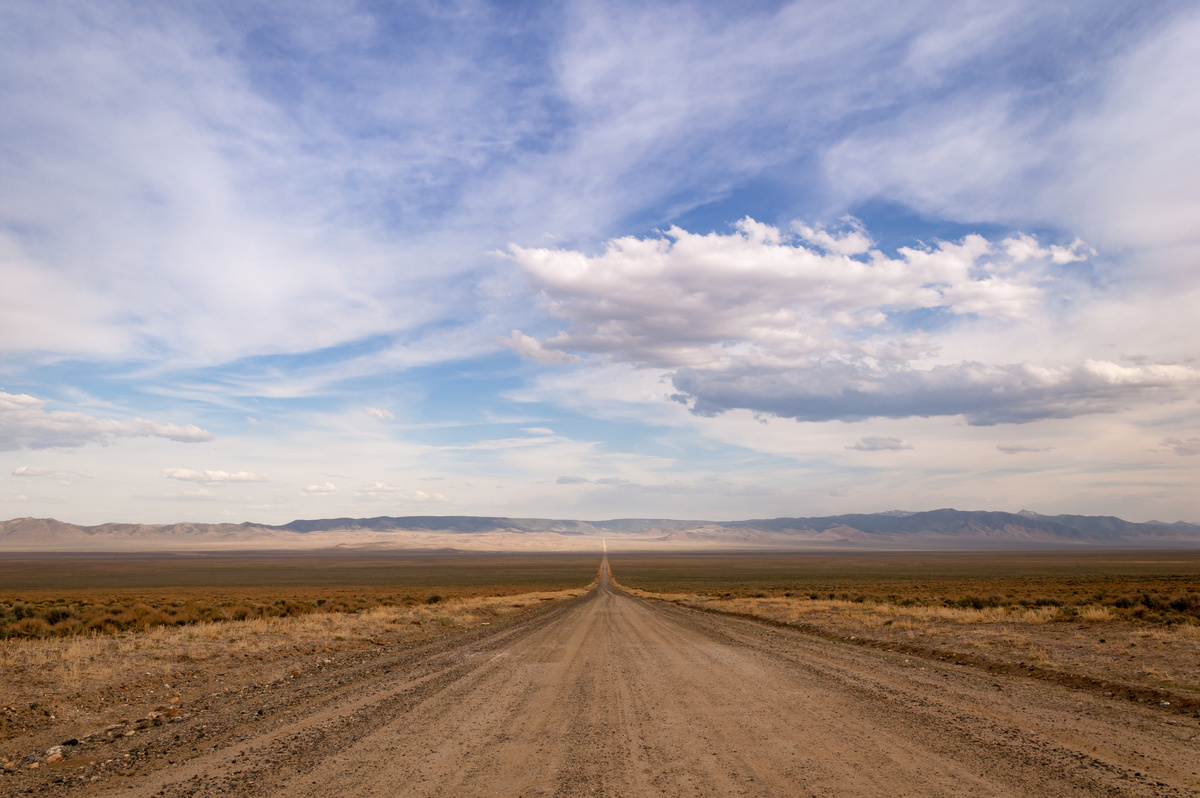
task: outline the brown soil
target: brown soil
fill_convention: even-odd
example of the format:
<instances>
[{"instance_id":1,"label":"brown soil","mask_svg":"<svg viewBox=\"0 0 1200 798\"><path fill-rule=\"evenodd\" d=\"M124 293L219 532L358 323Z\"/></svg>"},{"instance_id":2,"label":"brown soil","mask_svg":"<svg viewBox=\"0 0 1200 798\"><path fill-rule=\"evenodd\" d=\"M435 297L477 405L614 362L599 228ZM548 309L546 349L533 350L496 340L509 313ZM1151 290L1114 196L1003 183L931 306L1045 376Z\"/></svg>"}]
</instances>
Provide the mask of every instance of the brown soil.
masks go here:
<instances>
[{"instance_id":1,"label":"brown soil","mask_svg":"<svg viewBox=\"0 0 1200 798\"><path fill-rule=\"evenodd\" d=\"M62 761L0 777L0 793L198 796L539 795L889 795L1194 795L1200 792L1200 721L1190 713L1051 683L1019 673L999 673L896 650L860 646L798 630L633 597L612 587L605 567L601 582L591 593L523 616L425 643L392 643L331 656L297 655L309 664L265 685L228 671L228 691L181 699L178 714L146 718L134 735L102 734L70 749Z\"/></svg>"},{"instance_id":2,"label":"brown soil","mask_svg":"<svg viewBox=\"0 0 1200 798\"><path fill-rule=\"evenodd\" d=\"M635 595L666 600L707 612L747 617L780 624L829 639L973 665L994 672L1018 673L1139 700L1167 701L1178 709L1200 710L1200 626L1193 624L1160 625L1079 614L1066 618L1056 606L1027 610L1001 607L982 610L935 607L909 607L840 601L812 601L800 598L715 598L706 596L651 593L631 589Z\"/></svg>"}]
</instances>

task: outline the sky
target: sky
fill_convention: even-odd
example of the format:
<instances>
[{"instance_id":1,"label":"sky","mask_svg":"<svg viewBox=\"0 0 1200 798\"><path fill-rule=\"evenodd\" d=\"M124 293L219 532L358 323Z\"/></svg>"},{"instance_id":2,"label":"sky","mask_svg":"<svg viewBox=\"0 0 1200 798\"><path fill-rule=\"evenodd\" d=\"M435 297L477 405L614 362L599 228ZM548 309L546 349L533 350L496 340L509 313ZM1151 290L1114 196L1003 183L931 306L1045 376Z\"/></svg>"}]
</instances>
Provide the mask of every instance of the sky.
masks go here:
<instances>
[{"instance_id":1,"label":"sky","mask_svg":"<svg viewBox=\"0 0 1200 798\"><path fill-rule=\"evenodd\" d=\"M80 524L254 521L393 515L489 515L594 519L633 517L727 520L951 507L1200 522L1200 5L1188 2L750 2L728 3L310 2L46 3L15 0L0 7L0 518L51 517Z\"/></svg>"}]
</instances>

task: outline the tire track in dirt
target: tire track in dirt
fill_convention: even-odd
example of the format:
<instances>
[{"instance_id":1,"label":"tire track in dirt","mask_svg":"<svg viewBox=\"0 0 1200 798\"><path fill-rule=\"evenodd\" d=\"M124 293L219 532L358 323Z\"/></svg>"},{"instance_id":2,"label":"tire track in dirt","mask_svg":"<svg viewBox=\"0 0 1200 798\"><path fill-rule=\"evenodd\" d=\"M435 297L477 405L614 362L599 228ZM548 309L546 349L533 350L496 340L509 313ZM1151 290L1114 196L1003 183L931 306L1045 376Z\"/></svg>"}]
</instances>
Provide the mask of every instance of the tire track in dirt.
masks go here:
<instances>
[{"instance_id":1,"label":"tire track in dirt","mask_svg":"<svg viewBox=\"0 0 1200 798\"><path fill-rule=\"evenodd\" d=\"M1191 718L1168 727L1155 709L1008 675L992 675L955 665L830 641L749 620L712 615L624 594L611 585L606 560L594 592L515 623L384 657L355 673L337 673L343 685L314 683L271 712L283 717L266 731L240 731L244 738L150 774L121 794L136 796L460 796L464 795L765 796L900 795L991 796L1200 795L1198 727ZM79 794L108 792L101 783Z\"/></svg>"}]
</instances>

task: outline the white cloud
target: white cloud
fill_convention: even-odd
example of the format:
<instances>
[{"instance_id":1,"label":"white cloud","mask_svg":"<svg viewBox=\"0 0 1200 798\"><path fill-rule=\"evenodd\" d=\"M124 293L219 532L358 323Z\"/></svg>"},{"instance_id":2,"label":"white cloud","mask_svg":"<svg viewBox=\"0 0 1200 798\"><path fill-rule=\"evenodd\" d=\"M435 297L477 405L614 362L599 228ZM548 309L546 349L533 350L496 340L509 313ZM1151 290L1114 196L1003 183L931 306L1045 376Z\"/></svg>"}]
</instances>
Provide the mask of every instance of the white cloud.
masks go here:
<instances>
[{"instance_id":1,"label":"white cloud","mask_svg":"<svg viewBox=\"0 0 1200 798\"><path fill-rule=\"evenodd\" d=\"M746 218L732 234L696 235L673 226L662 238L620 238L609 242L602 254L590 257L577 251L510 247L510 257L522 266L546 297L550 314L571 321L571 328L540 342L515 330L510 345L532 357L547 351L563 359L567 350L602 354L620 360L661 367L711 367L733 362L796 363L833 356L875 356L880 340L864 333L909 310L933 310L1011 320L1027 317L1041 302L1044 263L1052 253L1015 264L1007 251L1007 241L996 247L981 236L971 234L958 243L940 242L929 248L902 248L897 259L873 249L859 257L814 249L784 237L777 228Z\"/></svg>"},{"instance_id":2,"label":"white cloud","mask_svg":"<svg viewBox=\"0 0 1200 798\"><path fill-rule=\"evenodd\" d=\"M1200 54L1194 44L1200 34L1200 13L1193 5L1185 4L1107 31L1112 51L1093 48L1071 54L1071 78L1058 85L1053 101L1024 81L1010 87L960 84L943 94L914 98L901 112L857 128L825 148L822 157L827 181L849 203L872 197L888 198L934 217L962 220L986 219L1014 225L1047 224L1076 232L1105 251L1125 253L1120 262L1106 264L1118 279L1134 285L1149 279L1196 285L1195 257L1200 248L1200 233L1194 221L1200 198L1200 144L1193 132L1200 124L1200 86L1192 77L1200 67ZM1068 246L1051 252L1055 262L1066 263L1087 250ZM1102 28L1091 28L1084 36L1095 37Z\"/></svg>"},{"instance_id":3,"label":"white cloud","mask_svg":"<svg viewBox=\"0 0 1200 798\"><path fill-rule=\"evenodd\" d=\"M518 330L512 330L509 337L496 337L495 342L512 350L523 358L531 359L546 365L563 365L579 361L578 356L571 354L547 349L543 347L542 343Z\"/></svg>"},{"instance_id":4,"label":"white cloud","mask_svg":"<svg viewBox=\"0 0 1200 798\"><path fill-rule=\"evenodd\" d=\"M586 484L591 482L591 480L585 477L568 475L560 476L556 479L556 484L563 485L571 485Z\"/></svg>"},{"instance_id":5,"label":"white cloud","mask_svg":"<svg viewBox=\"0 0 1200 798\"><path fill-rule=\"evenodd\" d=\"M371 417L383 420L391 420L395 418L393 413L385 409L377 408L367 406L369 407L364 407L365 414Z\"/></svg>"},{"instance_id":6,"label":"white cloud","mask_svg":"<svg viewBox=\"0 0 1200 798\"><path fill-rule=\"evenodd\" d=\"M189 481L208 486L218 486L230 484L243 483L270 482L270 477L243 471L233 472L227 472L219 470L211 470L197 471L189 469L175 468L167 468L162 473L162 477L183 481Z\"/></svg>"},{"instance_id":7,"label":"white cloud","mask_svg":"<svg viewBox=\"0 0 1200 798\"><path fill-rule=\"evenodd\" d=\"M77 477L92 479L95 475L76 471L57 471L42 467L19 466L12 471L12 475L16 476L31 477L41 477L61 480L65 480Z\"/></svg>"},{"instance_id":8,"label":"white cloud","mask_svg":"<svg viewBox=\"0 0 1200 798\"><path fill-rule=\"evenodd\" d=\"M423 503L427 502L438 503L449 502L448 498L440 493L417 490L410 490L401 486L379 482L375 482L358 486L355 490L359 497L367 499L389 497L405 501Z\"/></svg>"},{"instance_id":9,"label":"white cloud","mask_svg":"<svg viewBox=\"0 0 1200 798\"><path fill-rule=\"evenodd\" d=\"M910 450L914 448L911 444L895 437L865 436L855 443L844 447L849 450L865 451L870 452L887 451Z\"/></svg>"},{"instance_id":10,"label":"white cloud","mask_svg":"<svg viewBox=\"0 0 1200 798\"><path fill-rule=\"evenodd\" d=\"M1097 255L1097 251L1077 238L1068 246L1055 245L1045 248L1031 235L1018 235L1005 241L1005 249L1013 263L1022 264L1029 260L1049 258L1053 263L1060 265L1084 260Z\"/></svg>"},{"instance_id":11,"label":"white cloud","mask_svg":"<svg viewBox=\"0 0 1200 798\"><path fill-rule=\"evenodd\" d=\"M67 353L209 364L266 352L301 352L406 329L452 312L455 288L414 283L463 268L485 248L460 237L429 248L423 223L398 236L371 209L413 219L431 194L464 177L460 161L481 148L445 129L453 121L479 132L492 105L473 107L470 99L489 92L487 73L463 69L441 48L411 54L422 81L396 80L395 65L377 61L355 46L372 37L370 25L352 31L317 12L298 11L277 19L300 51L344 46L360 55L344 63L357 93L347 114L345 93L299 86L288 102L259 83L251 34L179 6L149 14L134 4L114 3L95 9L15 3L0 9L1 137L7 143L0 164L6 199L0 203L0 259L6 291L0 292L0 348L10 351ZM366 121L392 135L362 137L355 123Z\"/></svg>"},{"instance_id":12,"label":"white cloud","mask_svg":"<svg viewBox=\"0 0 1200 798\"><path fill-rule=\"evenodd\" d=\"M1140 395L1175 395L1200 381L1200 372L1190 366L1147 364L1124 366L1094 357L1078 364L936 362L940 339L907 321L911 311L935 311L966 318L961 325L1032 323L1055 266L1086 258L1091 250L1081 242L1044 248L1032 235L1017 235L993 244L978 234L921 248L901 248L896 258L866 247L870 239L857 225L839 237L798 224L803 241L821 241L821 252L787 237L776 228L745 218L733 234L696 235L673 227L664 238L616 238L594 257L572 250L511 248L511 257L525 267L553 315L569 322L569 328L535 344L539 351L586 352L640 367L672 369L673 399L704 416L735 408L810 421L963 414L971 424L1016 423L1118 410Z\"/></svg>"},{"instance_id":13,"label":"white cloud","mask_svg":"<svg viewBox=\"0 0 1200 798\"><path fill-rule=\"evenodd\" d=\"M224 419L271 419L250 436L231 426L200 463L240 463L274 475L274 488L194 491L226 504L194 511L242 520L268 511L290 521L298 490L337 461L342 498L384 474L410 485L428 470L446 476L462 511L604 514L793 512L842 487L856 505L1003 501L1114 510L1121 506L1194 512L1195 457L1175 457L1165 435L1188 446L1197 422L1187 373L1117 372L1093 364L1196 364L1197 158L1197 11L1186 3L1135 4L950 4L921 0L873 8L827 2L713 8L687 4L572 3L513 18L484 3L464 15L410 3L399 26L388 3L346 14L316 4L215 16L188 4L151 7L119 1L96 5L9 2L0 14L0 351L9 387L101 383L106 396L157 393L221 408ZM777 223L801 215L814 223L759 230L758 264L741 275L612 273L628 292L585 281L543 296L560 319L535 318L514 267L483 255L510 240L595 254L607 239L673 223L703 233L749 212ZM172 444L148 439L113 452L93 445L70 456L98 478L28 509L105 521L125 514L194 512L185 505L136 507L124 486L160 469ZM605 503L595 475L618 473L645 484L702 483L707 469L739 483L781 486L771 503L703 487L671 504L636 489ZM449 361L494 357L497 335L522 358L568 368L470 369L471 403L420 413L446 387ZM1038 238L987 234L985 254L914 246L968 267L951 275L894 248L897 236L961 238L976 229L1037 230ZM508 415L503 402L536 396L546 403L513 429L576 409L572 442L547 431L462 433L463 426ZM993 429L965 428L956 412L978 423L1038 418L1021 435L1057 452L1018 458L1039 475L994 477L986 470L1012 464ZM815 259L810 291L761 265L799 244ZM914 453L868 455L844 451L860 435L920 441ZM914 469L832 474L848 462L875 466L896 456ZM366 416L363 404L402 409L403 426ZM590 476L582 490L547 485L557 474ZM411 501L400 487L376 493L380 505ZM843 423L870 414L913 415L904 421ZM835 217L852 211L881 222L871 228ZM782 424L771 415L839 421ZM78 404L49 407L128 417ZM1118 410L1061 423L1056 416ZM840 283L839 264L863 277ZM29 445L63 440L43 430ZM5 418L0 444L14 444ZM922 269L935 279L907 284Z\"/></svg>"},{"instance_id":14,"label":"white cloud","mask_svg":"<svg viewBox=\"0 0 1200 798\"><path fill-rule=\"evenodd\" d=\"M319 485L310 485L306 486L302 489L302 493L318 495L335 493L338 489L335 485L329 482Z\"/></svg>"},{"instance_id":15,"label":"white cloud","mask_svg":"<svg viewBox=\"0 0 1200 798\"><path fill-rule=\"evenodd\" d=\"M363 495L388 494L393 494L402 492L406 489L400 486L377 482L361 485L355 489L358 494Z\"/></svg>"},{"instance_id":16,"label":"white cloud","mask_svg":"<svg viewBox=\"0 0 1200 798\"><path fill-rule=\"evenodd\" d=\"M793 223L793 230L806 242L834 255L851 256L860 255L869 251L874 243L859 220L847 216L844 220L850 229L840 234L830 232L822 227L812 227L800 222Z\"/></svg>"},{"instance_id":17,"label":"white cloud","mask_svg":"<svg viewBox=\"0 0 1200 798\"><path fill-rule=\"evenodd\" d=\"M206 442L215 439L211 433L196 426L155 422L140 418L122 421L94 417L80 412L44 410L47 401L27 394L12 394L0 392L0 451L24 449L64 448L77 447L90 443L108 444L119 437L159 437L185 443Z\"/></svg>"}]
</instances>

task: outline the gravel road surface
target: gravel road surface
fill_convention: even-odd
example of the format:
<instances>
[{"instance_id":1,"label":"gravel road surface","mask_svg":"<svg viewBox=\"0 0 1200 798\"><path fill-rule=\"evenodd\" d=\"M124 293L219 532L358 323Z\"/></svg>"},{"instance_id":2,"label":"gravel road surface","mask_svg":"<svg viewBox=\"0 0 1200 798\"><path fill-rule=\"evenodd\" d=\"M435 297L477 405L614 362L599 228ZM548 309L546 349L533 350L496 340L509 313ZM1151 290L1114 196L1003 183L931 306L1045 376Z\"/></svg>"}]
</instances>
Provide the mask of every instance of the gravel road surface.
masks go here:
<instances>
[{"instance_id":1,"label":"gravel road surface","mask_svg":"<svg viewBox=\"0 0 1200 798\"><path fill-rule=\"evenodd\" d=\"M743 619L717 616L626 595L611 585L606 562L595 591L516 621L405 650L385 649L263 690L242 690L187 718L137 736L127 771L71 788L71 793L146 796L664 796L1009 796L1200 795L1200 720L1159 708L967 667L824 640Z\"/></svg>"}]
</instances>

